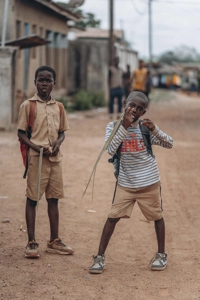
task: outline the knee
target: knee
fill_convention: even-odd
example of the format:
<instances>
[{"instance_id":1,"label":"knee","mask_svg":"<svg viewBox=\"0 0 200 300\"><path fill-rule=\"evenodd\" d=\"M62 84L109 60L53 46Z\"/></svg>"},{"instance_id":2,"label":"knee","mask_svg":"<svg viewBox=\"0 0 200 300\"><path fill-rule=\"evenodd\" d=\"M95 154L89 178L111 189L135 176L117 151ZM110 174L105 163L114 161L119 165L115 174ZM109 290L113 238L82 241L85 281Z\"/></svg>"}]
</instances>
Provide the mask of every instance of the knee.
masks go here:
<instances>
[{"instance_id":1,"label":"knee","mask_svg":"<svg viewBox=\"0 0 200 300\"><path fill-rule=\"evenodd\" d=\"M27 198L27 204L32 207L36 207L37 203L37 201L32 200L29 198Z\"/></svg>"},{"instance_id":2,"label":"knee","mask_svg":"<svg viewBox=\"0 0 200 300\"><path fill-rule=\"evenodd\" d=\"M58 205L58 199L52 198L48 199L46 199L49 205Z\"/></svg>"},{"instance_id":3,"label":"knee","mask_svg":"<svg viewBox=\"0 0 200 300\"><path fill-rule=\"evenodd\" d=\"M158 220L153 221L156 223L159 223L164 221L164 219L162 218Z\"/></svg>"},{"instance_id":4,"label":"knee","mask_svg":"<svg viewBox=\"0 0 200 300\"><path fill-rule=\"evenodd\" d=\"M120 219L121 218L108 218L109 222L113 223L117 223Z\"/></svg>"}]
</instances>

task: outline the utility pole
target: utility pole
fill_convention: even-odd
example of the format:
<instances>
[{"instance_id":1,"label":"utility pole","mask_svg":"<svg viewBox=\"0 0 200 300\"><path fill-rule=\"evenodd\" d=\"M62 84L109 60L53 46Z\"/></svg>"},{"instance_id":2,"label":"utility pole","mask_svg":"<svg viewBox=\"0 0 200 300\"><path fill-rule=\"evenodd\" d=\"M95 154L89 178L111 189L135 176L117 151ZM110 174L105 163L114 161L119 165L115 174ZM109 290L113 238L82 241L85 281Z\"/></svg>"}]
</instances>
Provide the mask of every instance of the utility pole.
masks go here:
<instances>
[{"instance_id":1,"label":"utility pole","mask_svg":"<svg viewBox=\"0 0 200 300\"><path fill-rule=\"evenodd\" d=\"M3 23L2 36L2 41L1 46L4 47L5 45L6 34L7 22L8 12L8 8L9 0L5 0L4 13Z\"/></svg>"},{"instance_id":2,"label":"utility pole","mask_svg":"<svg viewBox=\"0 0 200 300\"><path fill-rule=\"evenodd\" d=\"M109 62L109 66L111 66L113 61L113 13L114 9L113 0L109 0L109 22L110 26L109 31L109 41L108 54Z\"/></svg>"},{"instance_id":3,"label":"utility pole","mask_svg":"<svg viewBox=\"0 0 200 300\"><path fill-rule=\"evenodd\" d=\"M149 8L148 10L149 12L149 26L148 24L149 30L149 68L151 71L152 65L152 1L154 0L149 0L148 4Z\"/></svg>"}]
</instances>

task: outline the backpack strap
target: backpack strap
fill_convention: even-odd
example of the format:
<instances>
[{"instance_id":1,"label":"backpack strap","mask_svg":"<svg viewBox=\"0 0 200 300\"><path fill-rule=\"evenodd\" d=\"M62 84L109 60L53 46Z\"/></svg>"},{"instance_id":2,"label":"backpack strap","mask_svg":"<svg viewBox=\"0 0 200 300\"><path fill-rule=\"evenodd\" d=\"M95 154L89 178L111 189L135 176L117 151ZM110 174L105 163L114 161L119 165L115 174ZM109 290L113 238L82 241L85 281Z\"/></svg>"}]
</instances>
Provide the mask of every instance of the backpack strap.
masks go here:
<instances>
[{"instance_id":1,"label":"backpack strap","mask_svg":"<svg viewBox=\"0 0 200 300\"><path fill-rule=\"evenodd\" d=\"M142 125L142 121L144 120L139 120L139 126L142 134L144 145L146 146L148 154L149 153L152 157L156 157L153 154L153 152L151 142L150 135L150 131L146 126Z\"/></svg>"},{"instance_id":2,"label":"backpack strap","mask_svg":"<svg viewBox=\"0 0 200 300\"><path fill-rule=\"evenodd\" d=\"M60 116L61 118L64 108L64 107L62 103L58 101L56 101L57 106L58 105L60 112Z\"/></svg>"},{"instance_id":3,"label":"backpack strap","mask_svg":"<svg viewBox=\"0 0 200 300\"><path fill-rule=\"evenodd\" d=\"M30 101L30 107L29 118L29 122L28 126L32 128L33 128L34 124L35 113L36 105L36 101Z\"/></svg>"}]
</instances>

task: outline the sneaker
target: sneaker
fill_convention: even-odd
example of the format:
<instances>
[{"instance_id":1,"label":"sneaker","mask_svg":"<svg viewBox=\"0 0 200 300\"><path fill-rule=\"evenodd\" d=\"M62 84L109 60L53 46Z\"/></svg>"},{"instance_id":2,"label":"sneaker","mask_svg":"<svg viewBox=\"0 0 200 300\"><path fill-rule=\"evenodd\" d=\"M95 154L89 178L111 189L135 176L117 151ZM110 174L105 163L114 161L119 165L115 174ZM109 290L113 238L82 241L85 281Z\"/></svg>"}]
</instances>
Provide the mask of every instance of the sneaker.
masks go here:
<instances>
[{"instance_id":1,"label":"sneaker","mask_svg":"<svg viewBox=\"0 0 200 300\"><path fill-rule=\"evenodd\" d=\"M103 272L105 265L105 257L103 254L102 256L98 255L97 256L93 256L94 260L94 262L90 269L89 268L89 273L94 274L101 274Z\"/></svg>"},{"instance_id":2,"label":"sneaker","mask_svg":"<svg viewBox=\"0 0 200 300\"><path fill-rule=\"evenodd\" d=\"M157 270L155 271L164 270L166 268L167 264L167 254L165 253L156 253L155 255L150 262L150 266L151 270Z\"/></svg>"},{"instance_id":3,"label":"sneaker","mask_svg":"<svg viewBox=\"0 0 200 300\"><path fill-rule=\"evenodd\" d=\"M28 258L39 258L39 254L38 249L39 245L36 241L32 240L34 241L31 241L27 244L25 252L25 257Z\"/></svg>"},{"instance_id":4,"label":"sneaker","mask_svg":"<svg viewBox=\"0 0 200 300\"><path fill-rule=\"evenodd\" d=\"M63 255L72 255L74 252L75 251L71 248L67 246L63 243L62 242L60 238L56 238L55 240L51 242L49 241L47 244L46 252L53 253L57 253Z\"/></svg>"}]
</instances>

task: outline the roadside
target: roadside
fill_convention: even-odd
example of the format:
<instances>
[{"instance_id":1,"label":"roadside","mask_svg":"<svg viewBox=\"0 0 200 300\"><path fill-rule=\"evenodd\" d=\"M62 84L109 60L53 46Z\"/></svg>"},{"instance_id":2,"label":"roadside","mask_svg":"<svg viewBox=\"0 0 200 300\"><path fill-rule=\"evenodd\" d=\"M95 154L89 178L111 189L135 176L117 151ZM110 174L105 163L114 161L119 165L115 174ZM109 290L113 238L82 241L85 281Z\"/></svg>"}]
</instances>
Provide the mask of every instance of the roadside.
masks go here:
<instances>
[{"instance_id":1,"label":"roadside","mask_svg":"<svg viewBox=\"0 0 200 300\"><path fill-rule=\"evenodd\" d=\"M200 104L200 99L177 93L175 97L151 103L147 117L153 120L163 130L174 138L174 147L171 151L156 146L154 150L161 175L162 189L166 226L166 248L170 264L164 272L152 272L146 267L157 249L153 224L146 221L136 205L130 220L121 220L117 226L106 254L107 268L102 275L93 276L87 272L92 262L92 255L96 253L103 225L106 219L111 203L115 181L111 164L107 164L108 156L106 152L98 165L95 182L94 199L92 203L91 184L86 195L82 199L82 195L94 163L104 143L105 128L109 120L105 110L69 114L71 130L66 134L66 138L62 146L64 171L65 197L60 200L60 236L64 241L75 248L74 256L63 256L51 255L44 252L49 235L49 225L47 215L45 199L41 200L37 213L36 236L39 243L41 256L39 260L31 260L25 259L23 254L27 241L26 232L20 230L21 225L25 229L24 211L25 203L25 198L24 194L26 182L22 177L23 169L16 132L0 132L0 164L1 174L0 197L1 208L0 213L0 296L0 300L25 299L88 300L92 299L105 300L141 300L174 299L183 300L200 299L200 289L199 285L200 277L200 220L199 216L200 206L199 196L200 192L199 178L200 162L199 156L200 140L200 122L199 118ZM3 218L9 218L10 223L1 223Z\"/></svg>"}]
</instances>

